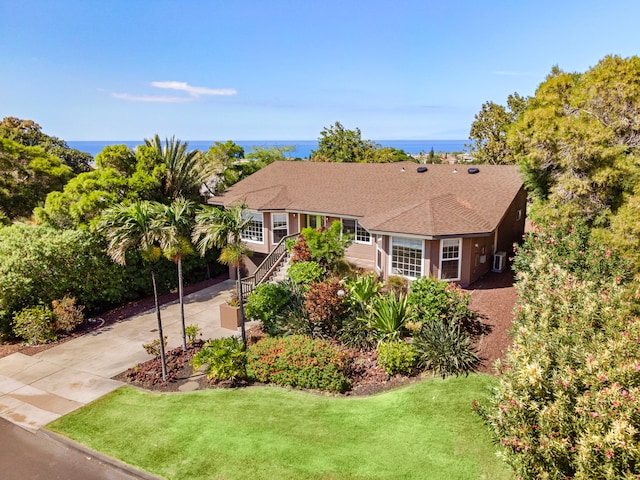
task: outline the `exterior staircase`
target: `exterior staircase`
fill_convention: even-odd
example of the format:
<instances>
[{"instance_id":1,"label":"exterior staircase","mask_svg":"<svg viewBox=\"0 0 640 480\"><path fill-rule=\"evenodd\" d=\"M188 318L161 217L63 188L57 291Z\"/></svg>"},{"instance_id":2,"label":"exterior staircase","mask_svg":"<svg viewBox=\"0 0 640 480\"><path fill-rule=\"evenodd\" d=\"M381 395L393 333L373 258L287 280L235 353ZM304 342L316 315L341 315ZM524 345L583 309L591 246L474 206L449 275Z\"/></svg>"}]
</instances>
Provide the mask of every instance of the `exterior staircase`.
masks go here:
<instances>
[{"instance_id":1,"label":"exterior staircase","mask_svg":"<svg viewBox=\"0 0 640 480\"><path fill-rule=\"evenodd\" d=\"M280 241L257 268L253 275L240 279L240 285L243 298L246 299L251 292L259 285L268 281L278 281L286 278L290 256L286 246L286 240L298 237L299 233L284 236Z\"/></svg>"}]
</instances>

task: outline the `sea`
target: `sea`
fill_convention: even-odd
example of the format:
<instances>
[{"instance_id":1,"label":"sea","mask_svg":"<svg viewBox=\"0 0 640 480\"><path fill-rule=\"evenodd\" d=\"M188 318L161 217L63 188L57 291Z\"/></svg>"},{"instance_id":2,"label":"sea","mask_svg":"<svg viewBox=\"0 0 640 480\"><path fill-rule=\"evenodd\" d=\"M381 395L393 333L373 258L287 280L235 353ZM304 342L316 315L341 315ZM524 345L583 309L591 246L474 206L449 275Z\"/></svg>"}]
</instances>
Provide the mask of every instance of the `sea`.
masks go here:
<instances>
[{"instance_id":1,"label":"sea","mask_svg":"<svg viewBox=\"0 0 640 480\"><path fill-rule=\"evenodd\" d=\"M391 147L403 150L409 154L429 153L433 147L435 153L467 152L469 140L378 140L374 142L384 147ZM309 158L313 150L318 150L318 140L247 140L233 142L244 148L245 154L251 152L254 147L260 147L264 148L290 146L294 147L291 152L286 152L285 156L296 158ZM69 147L88 153L94 157L105 147L109 145L126 145L133 149L139 145L144 144L144 141L95 140L97 141L66 141ZM207 151L216 141L197 141L187 141L189 150Z\"/></svg>"}]
</instances>

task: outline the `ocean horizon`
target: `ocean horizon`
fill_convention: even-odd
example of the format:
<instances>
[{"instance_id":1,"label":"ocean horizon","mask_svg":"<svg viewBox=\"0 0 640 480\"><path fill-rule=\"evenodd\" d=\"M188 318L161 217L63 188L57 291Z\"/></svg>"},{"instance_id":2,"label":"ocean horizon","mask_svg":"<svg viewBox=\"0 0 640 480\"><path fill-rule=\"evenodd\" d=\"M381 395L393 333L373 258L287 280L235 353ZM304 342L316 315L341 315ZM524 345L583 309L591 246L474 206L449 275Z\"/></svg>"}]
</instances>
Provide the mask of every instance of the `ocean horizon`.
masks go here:
<instances>
[{"instance_id":1,"label":"ocean horizon","mask_svg":"<svg viewBox=\"0 0 640 480\"><path fill-rule=\"evenodd\" d=\"M463 152L468 150L465 146L470 140L377 140L373 142L385 147L391 147L402 150L410 154L429 153L432 147L435 153L442 153ZM251 152L254 147L266 148L271 147L294 146L294 150L284 155L294 158L309 158L313 150L318 150L318 140L247 140L233 142L244 148L246 154ZM128 141L112 140L106 140L96 141L66 141L69 147L88 153L94 157L108 145L125 145L132 149L144 143L144 140ZM191 141L187 140L189 149L205 151L214 144L216 140L197 140Z\"/></svg>"}]
</instances>

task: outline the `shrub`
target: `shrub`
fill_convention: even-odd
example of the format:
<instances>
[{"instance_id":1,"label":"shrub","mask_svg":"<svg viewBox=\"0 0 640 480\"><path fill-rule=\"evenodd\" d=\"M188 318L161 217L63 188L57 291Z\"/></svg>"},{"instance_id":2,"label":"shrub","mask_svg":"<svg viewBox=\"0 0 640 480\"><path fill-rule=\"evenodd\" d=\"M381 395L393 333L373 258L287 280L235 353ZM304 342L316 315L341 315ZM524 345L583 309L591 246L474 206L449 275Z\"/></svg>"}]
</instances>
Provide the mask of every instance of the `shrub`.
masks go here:
<instances>
[{"instance_id":1,"label":"shrub","mask_svg":"<svg viewBox=\"0 0 640 480\"><path fill-rule=\"evenodd\" d=\"M235 337L230 337L207 341L199 352L195 354L191 361L195 370L206 364L205 371L208 379L212 379L218 381L234 381L246 377L246 368L247 356L243 344Z\"/></svg>"},{"instance_id":2,"label":"shrub","mask_svg":"<svg viewBox=\"0 0 640 480\"><path fill-rule=\"evenodd\" d=\"M56 340L56 336L54 326L54 317L53 313L48 307L42 306L36 306L23 309L13 317L13 333L24 340L27 344L34 345L47 343Z\"/></svg>"},{"instance_id":3,"label":"shrub","mask_svg":"<svg viewBox=\"0 0 640 480\"><path fill-rule=\"evenodd\" d=\"M185 327L185 333L187 341L188 344L192 344L196 341L196 337L200 335L201 336L202 335L202 331L197 324L192 324Z\"/></svg>"},{"instance_id":4,"label":"shrub","mask_svg":"<svg viewBox=\"0 0 640 480\"><path fill-rule=\"evenodd\" d=\"M445 320L431 322L424 324L420 334L414 338L414 343L418 356L418 366L432 370L441 376L467 374L475 370L479 362L479 358L475 352L469 335L461 329L459 325L454 322Z\"/></svg>"},{"instance_id":5,"label":"shrub","mask_svg":"<svg viewBox=\"0 0 640 480\"><path fill-rule=\"evenodd\" d=\"M315 336L334 336L341 327L340 316L344 311L344 288L336 277L323 282L311 284L309 289L305 296L304 308L310 325L310 332Z\"/></svg>"},{"instance_id":6,"label":"shrub","mask_svg":"<svg viewBox=\"0 0 640 480\"><path fill-rule=\"evenodd\" d=\"M291 299L291 294L287 287L281 283L264 283L257 286L253 292L248 297L245 307L245 312L248 317L253 319L262 321L264 332L274 333L276 316L282 312Z\"/></svg>"},{"instance_id":7,"label":"shrub","mask_svg":"<svg viewBox=\"0 0 640 480\"><path fill-rule=\"evenodd\" d=\"M499 364L500 382L489 407L478 407L506 460L521 478L635 478L640 474L637 433L640 429L640 320L632 311L635 301L614 278L604 285L601 278L581 279L584 275L567 271L563 259L538 250L517 277L517 290L520 296L513 328L514 338L503 365Z\"/></svg>"},{"instance_id":8,"label":"shrub","mask_svg":"<svg viewBox=\"0 0 640 480\"><path fill-rule=\"evenodd\" d=\"M390 375L399 374L410 374L413 370L416 364L417 356L416 351L412 344L407 343L403 341L392 341L388 342L382 342L378 347L378 363L384 368L386 373Z\"/></svg>"},{"instance_id":9,"label":"shrub","mask_svg":"<svg viewBox=\"0 0 640 480\"><path fill-rule=\"evenodd\" d=\"M327 272L317 262L309 261L300 261L292 264L289 268L287 272L288 277L295 283L306 288L313 283L321 282Z\"/></svg>"},{"instance_id":10,"label":"shrub","mask_svg":"<svg viewBox=\"0 0 640 480\"><path fill-rule=\"evenodd\" d=\"M372 306L372 313L371 320L373 328L378 332L379 338L385 340L398 339L402 328L405 322L409 317L409 310L406 295L396 296L392 291L384 296L375 297Z\"/></svg>"},{"instance_id":11,"label":"shrub","mask_svg":"<svg viewBox=\"0 0 640 480\"><path fill-rule=\"evenodd\" d=\"M298 335L288 337L267 337L250 347L247 354L247 373L249 377L261 382L293 387L323 390L334 392L345 392L351 384L345 374L347 366L347 355L338 348L327 341Z\"/></svg>"},{"instance_id":12,"label":"shrub","mask_svg":"<svg viewBox=\"0 0 640 480\"><path fill-rule=\"evenodd\" d=\"M301 234L291 248L291 261L294 263L311 261L311 252L304 237Z\"/></svg>"},{"instance_id":13,"label":"shrub","mask_svg":"<svg viewBox=\"0 0 640 480\"><path fill-rule=\"evenodd\" d=\"M474 316L469 308L470 297L455 284L426 277L422 277L411 283L408 298L408 303L411 307L415 319L424 323L448 321L460 324Z\"/></svg>"},{"instance_id":14,"label":"shrub","mask_svg":"<svg viewBox=\"0 0 640 480\"><path fill-rule=\"evenodd\" d=\"M145 351L150 355L156 357L160 356L161 351L160 346L160 340L155 338L152 342L142 345ZM167 336L164 336L163 342L165 349L167 345Z\"/></svg>"},{"instance_id":15,"label":"shrub","mask_svg":"<svg viewBox=\"0 0 640 480\"><path fill-rule=\"evenodd\" d=\"M68 333L72 331L84 321L84 313L83 315L84 306L76 306L76 299L66 295L62 300L56 300L52 301L54 320L54 330L57 332L61 332Z\"/></svg>"},{"instance_id":16,"label":"shrub","mask_svg":"<svg viewBox=\"0 0 640 480\"><path fill-rule=\"evenodd\" d=\"M342 225L340 221L334 221L329 228L316 229L309 227L302 230L301 235L304 238L310 252L311 260L315 261L329 271L333 271L337 266L339 261L343 259L346 248L351 242L349 236L342 234Z\"/></svg>"},{"instance_id":17,"label":"shrub","mask_svg":"<svg viewBox=\"0 0 640 480\"><path fill-rule=\"evenodd\" d=\"M403 295L407 295L409 283L407 279L403 277L397 276L389 276L385 282L384 291L386 293L392 292L398 296Z\"/></svg>"},{"instance_id":18,"label":"shrub","mask_svg":"<svg viewBox=\"0 0 640 480\"><path fill-rule=\"evenodd\" d=\"M367 351L375 349L378 343L378 333L371 324L370 317L366 316L353 316L344 320L341 328L338 334L338 338L342 344L348 347Z\"/></svg>"}]
</instances>

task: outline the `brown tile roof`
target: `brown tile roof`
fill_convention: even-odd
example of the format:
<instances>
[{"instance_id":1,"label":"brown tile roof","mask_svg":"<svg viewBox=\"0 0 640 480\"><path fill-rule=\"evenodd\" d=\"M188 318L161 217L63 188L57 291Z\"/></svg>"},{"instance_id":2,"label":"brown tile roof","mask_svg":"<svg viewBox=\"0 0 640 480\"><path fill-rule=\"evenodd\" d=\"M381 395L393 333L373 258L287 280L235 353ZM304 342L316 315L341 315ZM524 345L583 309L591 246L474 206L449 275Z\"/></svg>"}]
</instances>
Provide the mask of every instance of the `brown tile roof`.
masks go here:
<instances>
[{"instance_id":1,"label":"brown tile roof","mask_svg":"<svg viewBox=\"0 0 640 480\"><path fill-rule=\"evenodd\" d=\"M416 170L420 165L411 162L376 164L296 162L292 161L274 163L234 185L221 195L211 199L210 203L229 206L244 201L250 209L261 211L282 211L324 214L334 216L356 217L364 228L372 232L402 233L423 236L440 236L489 233L497 227L509 206L523 185L522 177L517 166L478 165L479 173L469 175L468 166L454 165L426 165L428 170L422 174Z\"/></svg>"}]
</instances>

